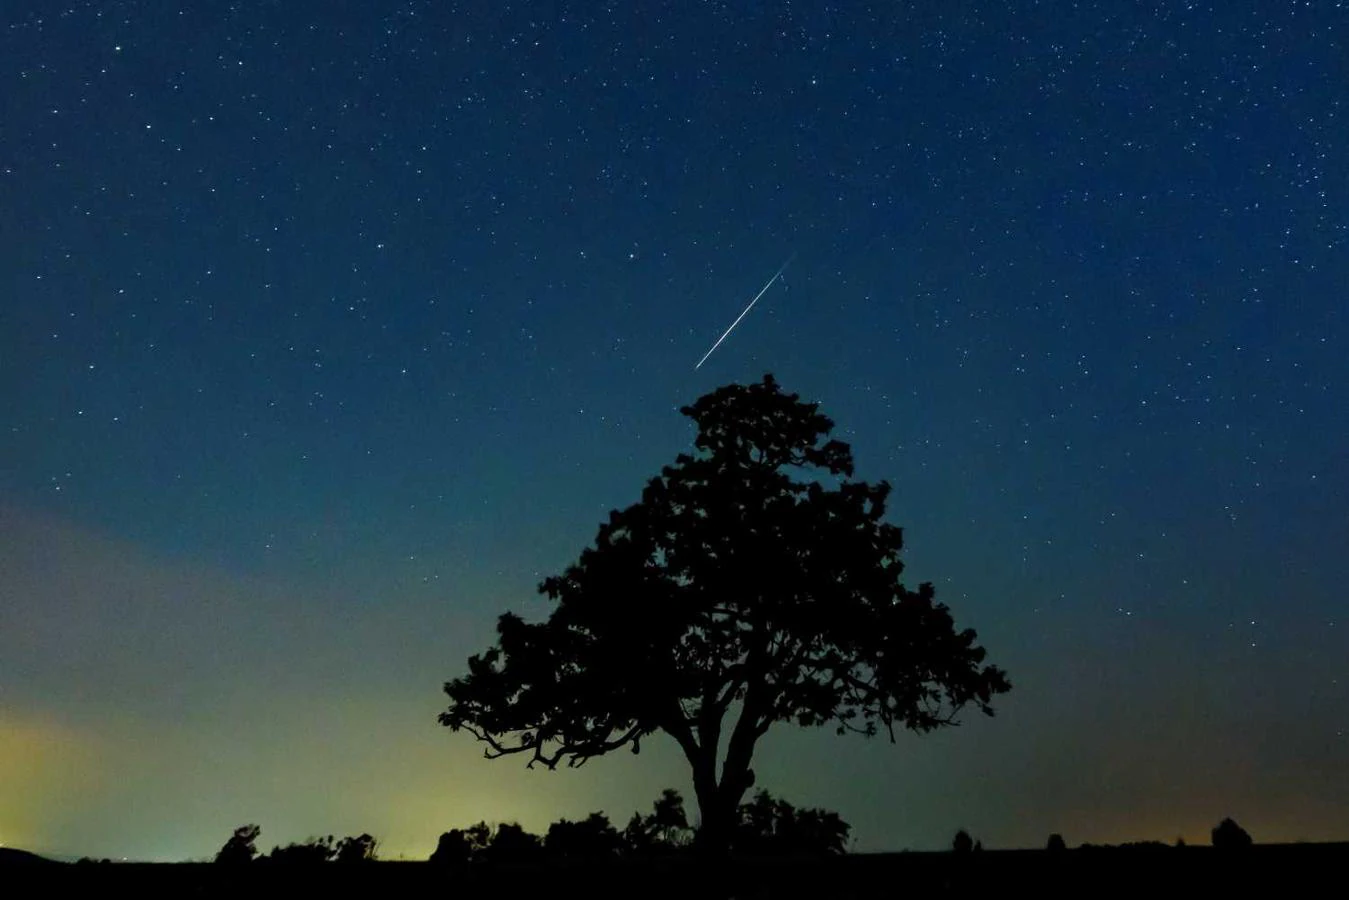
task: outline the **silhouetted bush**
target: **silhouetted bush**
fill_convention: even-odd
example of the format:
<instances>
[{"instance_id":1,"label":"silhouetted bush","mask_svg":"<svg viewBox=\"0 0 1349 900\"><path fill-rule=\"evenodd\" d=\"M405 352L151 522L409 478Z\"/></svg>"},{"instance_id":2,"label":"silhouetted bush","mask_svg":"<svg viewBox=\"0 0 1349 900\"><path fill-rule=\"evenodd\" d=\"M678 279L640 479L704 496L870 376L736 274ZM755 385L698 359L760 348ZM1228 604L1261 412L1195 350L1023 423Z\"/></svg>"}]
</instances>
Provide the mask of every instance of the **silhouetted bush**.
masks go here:
<instances>
[{"instance_id":1,"label":"silhouetted bush","mask_svg":"<svg viewBox=\"0 0 1349 900\"><path fill-rule=\"evenodd\" d=\"M246 863L252 861L258 853L255 842L260 834L260 826L253 824L238 827L217 854L214 861L218 863L231 864Z\"/></svg>"},{"instance_id":2,"label":"silhouetted bush","mask_svg":"<svg viewBox=\"0 0 1349 900\"><path fill-rule=\"evenodd\" d=\"M551 824L543 841L544 849L551 855L563 857L584 858L599 858L616 856L625 849L624 839L612 825L606 815L595 811L587 819L579 821L560 820Z\"/></svg>"},{"instance_id":3,"label":"silhouetted bush","mask_svg":"<svg viewBox=\"0 0 1349 900\"><path fill-rule=\"evenodd\" d=\"M1211 830L1211 837L1212 845L1217 848L1234 849L1249 847L1253 842L1249 834L1231 818L1225 818Z\"/></svg>"},{"instance_id":4,"label":"silhouetted bush","mask_svg":"<svg viewBox=\"0 0 1349 900\"><path fill-rule=\"evenodd\" d=\"M972 852L973 848L973 838L963 829L959 829L953 838L952 851L958 854L966 854Z\"/></svg>"},{"instance_id":5,"label":"silhouetted bush","mask_svg":"<svg viewBox=\"0 0 1349 900\"><path fill-rule=\"evenodd\" d=\"M845 853L850 826L834 812L821 809L797 809L784 800L775 799L765 790L759 790L751 801L740 806L732 844L734 850L740 853L781 856L818 855L835 855Z\"/></svg>"},{"instance_id":6,"label":"silhouetted bush","mask_svg":"<svg viewBox=\"0 0 1349 900\"><path fill-rule=\"evenodd\" d=\"M364 833L355 837L345 837L336 845L335 856L335 861L341 863L366 862L374 861L376 857L377 841L371 835Z\"/></svg>"},{"instance_id":7,"label":"silhouetted bush","mask_svg":"<svg viewBox=\"0 0 1349 900\"><path fill-rule=\"evenodd\" d=\"M329 835L321 838L312 838L306 842L289 844L285 846L275 846L264 859L271 863L291 865L305 865L323 863L332 859L337 851L333 836Z\"/></svg>"},{"instance_id":8,"label":"silhouetted bush","mask_svg":"<svg viewBox=\"0 0 1349 900\"><path fill-rule=\"evenodd\" d=\"M1046 851L1059 852L1066 849L1066 844L1061 834L1057 833L1053 833L1049 837L1046 844Z\"/></svg>"},{"instance_id":9,"label":"silhouetted bush","mask_svg":"<svg viewBox=\"0 0 1349 900\"><path fill-rule=\"evenodd\" d=\"M542 854L542 841L538 836L527 831L517 823L503 823L498 825L489 843L480 853L475 855L493 863L517 863L536 859Z\"/></svg>"},{"instance_id":10,"label":"silhouetted bush","mask_svg":"<svg viewBox=\"0 0 1349 900\"><path fill-rule=\"evenodd\" d=\"M445 865L465 865L472 860L474 853L474 848L466 832L460 829L454 829L441 834L436 848L429 859L430 862Z\"/></svg>"},{"instance_id":11,"label":"silhouetted bush","mask_svg":"<svg viewBox=\"0 0 1349 900\"><path fill-rule=\"evenodd\" d=\"M260 861L291 865L304 865L324 863L331 861L346 863L372 861L376 859L377 840L368 833L353 837L345 837L338 841L331 835L282 846L276 846L265 857L260 857Z\"/></svg>"},{"instance_id":12,"label":"silhouetted bush","mask_svg":"<svg viewBox=\"0 0 1349 900\"><path fill-rule=\"evenodd\" d=\"M464 864L494 860L498 861L534 855L541 849L539 838L523 830L519 825L505 824L498 826L495 831L483 820L465 829L454 829L441 835L436 849L430 857L430 861L439 864Z\"/></svg>"},{"instance_id":13,"label":"silhouetted bush","mask_svg":"<svg viewBox=\"0 0 1349 900\"><path fill-rule=\"evenodd\" d=\"M1168 850L1172 848L1162 841L1151 840L1127 842L1117 845L1121 849L1157 851L1155 850Z\"/></svg>"},{"instance_id":14,"label":"silhouetted bush","mask_svg":"<svg viewBox=\"0 0 1349 900\"><path fill-rule=\"evenodd\" d=\"M666 788L653 805L653 814L644 817L635 812L623 831L623 838L627 851L639 855L667 854L687 848L691 844L693 832L688 823L681 796L677 790Z\"/></svg>"}]
</instances>

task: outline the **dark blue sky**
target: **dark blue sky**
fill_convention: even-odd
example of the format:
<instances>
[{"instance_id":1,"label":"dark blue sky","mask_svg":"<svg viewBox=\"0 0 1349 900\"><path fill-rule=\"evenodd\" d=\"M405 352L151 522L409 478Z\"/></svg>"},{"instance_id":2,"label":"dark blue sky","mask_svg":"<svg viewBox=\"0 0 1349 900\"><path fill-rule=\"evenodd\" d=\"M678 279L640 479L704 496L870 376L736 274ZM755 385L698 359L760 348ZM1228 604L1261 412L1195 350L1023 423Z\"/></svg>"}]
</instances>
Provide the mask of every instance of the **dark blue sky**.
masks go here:
<instances>
[{"instance_id":1,"label":"dark blue sky","mask_svg":"<svg viewBox=\"0 0 1349 900\"><path fill-rule=\"evenodd\" d=\"M670 747L552 775L480 760L471 739L437 727L441 682L459 674L505 608L546 615L534 585L575 559L609 509L636 501L644 480L689 447L693 428L676 409L721 384L774 375L832 416L866 480L890 479L912 581L928 580L1015 682L996 719L893 745L820 733L771 735L760 754L760 784L797 802L839 809L864 849L943 846L963 826L992 846L1039 845L1050 830L1076 841L1200 837L1232 814L1259 840L1349 838L1349 374L1346 302L1349 268L1349 10L1339 3L1015 2L1000 4L423 3L9 4L0 17L0 842L64 852L174 859L210 854L244 820L263 825L263 845L341 830L375 832L390 852L424 856L440 831L488 817L535 826L602 807L618 820L687 778ZM693 366L780 265L793 263L700 370Z\"/></svg>"}]
</instances>

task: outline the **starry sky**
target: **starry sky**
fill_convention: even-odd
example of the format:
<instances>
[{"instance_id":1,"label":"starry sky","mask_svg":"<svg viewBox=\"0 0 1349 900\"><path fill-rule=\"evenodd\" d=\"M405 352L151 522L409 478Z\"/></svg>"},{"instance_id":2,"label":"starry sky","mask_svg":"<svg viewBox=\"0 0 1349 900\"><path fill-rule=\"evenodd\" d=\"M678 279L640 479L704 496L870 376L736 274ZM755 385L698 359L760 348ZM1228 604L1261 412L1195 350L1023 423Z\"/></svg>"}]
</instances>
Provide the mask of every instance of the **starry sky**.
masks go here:
<instances>
[{"instance_id":1,"label":"starry sky","mask_svg":"<svg viewBox=\"0 0 1349 900\"><path fill-rule=\"evenodd\" d=\"M548 614L536 583L572 563L609 510L635 502L646 479L692 446L693 426L677 409L722 384L774 376L833 418L864 479L893 483L890 520L906 528L907 582L929 581L1014 681L995 718L896 743L780 728L759 746L758 783L798 804L831 807L853 824L857 850L940 849L961 826L992 847L1152 839L1200 841L1229 814L1261 841L1349 839L1349 92L1349 5L1331 0L900 2L165 2L5 3L0 26L0 843L62 854L173 860L210 857L237 824L258 822L263 848L317 834L374 833L387 856L425 857L441 831L486 819L545 825L600 809L619 821L689 778L671 741L554 774L482 758L472 738L437 726L442 684L491 643L499 613ZM783 275L700 369L693 366L772 274L795 255Z\"/></svg>"}]
</instances>

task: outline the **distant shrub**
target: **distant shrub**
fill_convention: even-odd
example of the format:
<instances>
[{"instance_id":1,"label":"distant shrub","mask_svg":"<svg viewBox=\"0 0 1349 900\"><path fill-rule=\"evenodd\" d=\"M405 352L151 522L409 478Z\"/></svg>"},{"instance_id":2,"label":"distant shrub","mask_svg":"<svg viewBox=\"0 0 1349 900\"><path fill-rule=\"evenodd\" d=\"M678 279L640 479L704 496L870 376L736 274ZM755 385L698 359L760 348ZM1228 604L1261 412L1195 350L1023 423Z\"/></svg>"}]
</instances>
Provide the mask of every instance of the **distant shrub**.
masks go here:
<instances>
[{"instance_id":1,"label":"distant shrub","mask_svg":"<svg viewBox=\"0 0 1349 900\"><path fill-rule=\"evenodd\" d=\"M344 837L336 846L334 857L336 862L342 863L365 862L375 861L378 841L369 834L364 833L355 837Z\"/></svg>"},{"instance_id":2,"label":"distant shrub","mask_svg":"<svg viewBox=\"0 0 1349 900\"><path fill-rule=\"evenodd\" d=\"M324 863L332 859L336 853L336 847L333 836L329 835L321 838L314 838L302 843L292 843L285 846L275 846L264 859L268 862L290 865L304 865Z\"/></svg>"},{"instance_id":3,"label":"distant shrub","mask_svg":"<svg viewBox=\"0 0 1349 900\"><path fill-rule=\"evenodd\" d=\"M544 849L543 839L515 823L500 823L494 828L485 822L480 822L466 829L453 829L440 835L435 851L431 854L429 861L438 865L453 865L513 863L538 859L542 856ZM600 814L596 814L606 827L609 821ZM598 824L593 816L587 821L593 827ZM587 822L566 824L585 827ZM617 834L610 825L609 830L616 839Z\"/></svg>"},{"instance_id":4,"label":"distant shrub","mask_svg":"<svg viewBox=\"0 0 1349 900\"><path fill-rule=\"evenodd\" d=\"M573 822L564 818L551 824L544 838L543 845L546 852L552 856L576 858L599 858L617 856L624 848L624 839L604 814L595 811L587 819Z\"/></svg>"},{"instance_id":5,"label":"distant shrub","mask_svg":"<svg viewBox=\"0 0 1349 900\"><path fill-rule=\"evenodd\" d=\"M1249 834L1230 817L1224 819L1211 830L1211 841L1213 846L1218 848L1233 849L1243 848L1251 846L1253 842Z\"/></svg>"},{"instance_id":6,"label":"distant shrub","mask_svg":"<svg viewBox=\"0 0 1349 900\"><path fill-rule=\"evenodd\" d=\"M497 827L489 844L481 854L489 861L495 863L516 863L537 858L542 853L542 841L539 836L527 831L517 823L501 823Z\"/></svg>"},{"instance_id":7,"label":"distant shrub","mask_svg":"<svg viewBox=\"0 0 1349 900\"><path fill-rule=\"evenodd\" d=\"M1066 849L1066 844L1061 834L1057 833L1052 833L1049 837L1046 843L1046 850L1052 852L1058 852Z\"/></svg>"},{"instance_id":8,"label":"distant shrub","mask_svg":"<svg viewBox=\"0 0 1349 900\"><path fill-rule=\"evenodd\" d=\"M742 804L737 811L738 822L731 845L736 852L765 856L840 855L845 853L851 826L835 812L816 808L798 809L787 801L774 798L765 790L759 790L750 801Z\"/></svg>"},{"instance_id":9,"label":"distant shrub","mask_svg":"<svg viewBox=\"0 0 1349 900\"><path fill-rule=\"evenodd\" d=\"M257 855L256 840L260 834L260 827L254 823L237 828L232 835L222 847L215 857L215 863L232 864L246 863L253 860Z\"/></svg>"},{"instance_id":10,"label":"distant shrub","mask_svg":"<svg viewBox=\"0 0 1349 900\"><path fill-rule=\"evenodd\" d=\"M952 844L952 850L957 854L966 854L972 852L973 848L974 842L970 835L963 829L959 829L955 835Z\"/></svg>"},{"instance_id":11,"label":"distant shrub","mask_svg":"<svg viewBox=\"0 0 1349 900\"><path fill-rule=\"evenodd\" d=\"M475 847L469 836L469 832L459 829L454 829L441 834L436 848L430 857L429 862L441 865L464 865L470 862L474 855Z\"/></svg>"},{"instance_id":12,"label":"distant shrub","mask_svg":"<svg viewBox=\"0 0 1349 900\"><path fill-rule=\"evenodd\" d=\"M686 848L691 844L694 833L687 820L682 798L677 790L666 788L653 805L653 813L644 817L635 812L625 828L622 836L628 852L640 855L654 855L675 853Z\"/></svg>"}]
</instances>

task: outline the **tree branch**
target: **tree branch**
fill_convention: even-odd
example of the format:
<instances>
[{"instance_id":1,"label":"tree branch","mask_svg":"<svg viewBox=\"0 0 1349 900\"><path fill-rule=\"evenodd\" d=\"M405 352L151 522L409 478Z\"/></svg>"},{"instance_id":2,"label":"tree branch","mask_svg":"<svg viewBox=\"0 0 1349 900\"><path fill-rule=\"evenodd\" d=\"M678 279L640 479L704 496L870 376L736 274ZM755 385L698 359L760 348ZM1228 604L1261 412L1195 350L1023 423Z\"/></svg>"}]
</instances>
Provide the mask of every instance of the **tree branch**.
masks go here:
<instances>
[{"instance_id":1,"label":"tree branch","mask_svg":"<svg viewBox=\"0 0 1349 900\"><path fill-rule=\"evenodd\" d=\"M556 739L536 737L513 746L504 744L490 732L468 723L464 723L459 726L487 745L483 757L491 759L533 751L533 755L527 764L529 768L540 762L552 771L564 757L570 756L569 767L579 767L592 757L599 756L633 742L640 738L644 730L640 723L634 723L620 737L608 740L592 740L581 742L558 742L555 751L544 753L544 747Z\"/></svg>"}]
</instances>

